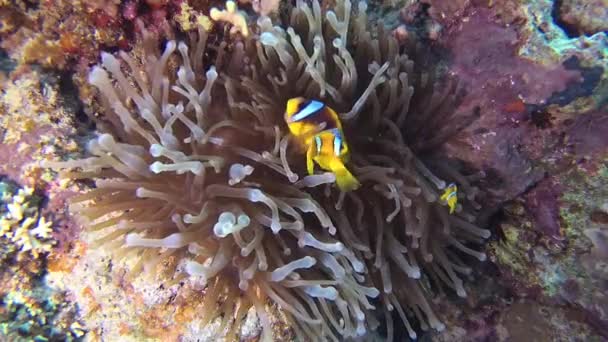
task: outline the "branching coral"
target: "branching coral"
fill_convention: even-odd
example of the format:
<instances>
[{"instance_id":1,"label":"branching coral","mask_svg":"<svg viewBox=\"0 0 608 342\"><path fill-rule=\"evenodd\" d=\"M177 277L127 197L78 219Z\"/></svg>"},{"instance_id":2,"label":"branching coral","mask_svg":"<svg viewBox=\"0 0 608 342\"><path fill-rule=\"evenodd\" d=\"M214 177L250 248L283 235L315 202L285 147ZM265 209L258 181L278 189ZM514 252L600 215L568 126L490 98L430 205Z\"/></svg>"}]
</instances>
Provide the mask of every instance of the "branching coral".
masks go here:
<instances>
[{"instance_id":1,"label":"branching coral","mask_svg":"<svg viewBox=\"0 0 608 342\"><path fill-rule=\"evenodd\" d=\"M3 248L1 257L4 262L8 257L16 256L18 261L31 257L38 259L40 254L50 252L54 242L51 235L52 231L52 222L46 220L44 216L40 217L38 204L40 200L33 193L33 188L26 188L15 190L10 184L2 182L0 185L0 203L3 205L0 208L0 237L4 240L8 240L2 242Z\"/></svg>"},{"instance_id":2,"label":"branching coral","mask_svg":"<svg viewBox=\"0 0 608 342\"><path fill-rule=\"evenodd\" d=\"M148 35L144 37L146 60L143 67L128 53L103 54L101 64L92 69L88 80L100 90L109 131L90 142L88 159L46 163L56 169L81 169L64 173L65 177L95 180L95 189L72 199L71 211L86 219L88 229L104 234L96 243L116 250L116 255L138 258L131 274L175 271L172 283L190 277L207 283L203 316L206 322L221 316L222 324L231 339L248 309L254 307L263 326L263 340L270 339L270 320L264 304L268 299L280 307L300 338L315 340L354 338L379 327L377 313L386 315L389 337L393 334L392 310L396 311L412 337L417 336L409 321L414 316L423 328L444 329L426 298L446 286L461 296L466 296L461 277L472 272L458 253L484 260L486 255L471 248L469 243L481 243L490 233L474 224L479 206L474 200L478 190L471 184L480 175L462 176L452 164L426 153L463 127L468 118L457 118L463 125L445 125L460 91L453 81L439 93L432 74L413 70L415 65L405 52L417 56L416 45L403 51L382 26L370 27L363 1L353 10L350 1L339 1L334 10L322 10L318 2L297 2L286 29L263 17L257 23L259 34L234 44L229 54L222 46L215 50L215 66L207 66L206 34L203 29L189 44L169 41L161 53ZM340 112L352 147L352 170L363 186L355 192L341 193L334 186L335 176L327 172L304 177L303 157L291 146L282 116L287 99L299 96L321 99ZM459 203L453 216L439 198L448 181L459 185ZM170 60L182 65L173 74Z\"/></svg>"}]
</instances>

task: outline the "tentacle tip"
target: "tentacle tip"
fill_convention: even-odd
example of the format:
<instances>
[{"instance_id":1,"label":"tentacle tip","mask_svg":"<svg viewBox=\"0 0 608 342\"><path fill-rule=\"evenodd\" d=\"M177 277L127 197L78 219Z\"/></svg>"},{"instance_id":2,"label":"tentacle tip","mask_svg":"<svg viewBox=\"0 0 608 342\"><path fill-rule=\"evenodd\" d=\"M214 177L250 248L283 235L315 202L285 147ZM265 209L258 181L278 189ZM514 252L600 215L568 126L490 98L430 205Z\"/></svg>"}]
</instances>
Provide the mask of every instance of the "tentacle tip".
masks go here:
<instances>
[{"instance_id":1,"label":"tentacle tip","mask_svg":"<svg viewBox=\"0 0 608 342\"><path fill-rule=\"evenodd\" d=\"M421 276L421 272L419 268L414 268L409 274L410 278L416 279L420 279Z\"/></svg>"}]
</instances>

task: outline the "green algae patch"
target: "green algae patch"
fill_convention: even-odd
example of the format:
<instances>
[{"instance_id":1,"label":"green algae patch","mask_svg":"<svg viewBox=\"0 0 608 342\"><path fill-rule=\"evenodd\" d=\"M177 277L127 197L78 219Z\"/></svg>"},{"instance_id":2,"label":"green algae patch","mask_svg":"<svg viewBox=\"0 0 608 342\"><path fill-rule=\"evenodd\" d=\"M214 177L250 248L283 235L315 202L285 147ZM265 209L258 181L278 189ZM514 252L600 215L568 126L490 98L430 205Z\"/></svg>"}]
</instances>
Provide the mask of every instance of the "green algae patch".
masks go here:
<instances>
[{"instance_id":1,"label":"green algae patch","mask_svg":"<svg viewBox=\"0 0 608 342\"><path fill-rule=\"evenodd\" d=\"M605 160L597 169L590 172L581 168L574 169L567 174L563 179L564 188L569 190L563 193L561 200L562 204L560 212L563 228L568 238L576 239L580 237L585 229L600 228L601 224L593 221L594 213L600 213L605 212L608 205L608 161ZM590 243L585 243L584 245L576 246L584 250L588 249Z\"/></svg>"},{"instance_id":2,"label":"green algae patch","mask_svg":"<svg viewBox=\"0 0 608 342\"><path fill-rule=\"evenodd\" d=\"M500 239L491 243L489 247L490 254L494 262L500 265L502 270L509 274L503 274L510 279L517 279L517 282L525 287L535 287L539 282L537 275L529 270L534 268L533 260L530 257L530 252L534 246L532 242L536 239L534 231L530 230L532 225L530 221L524 220L522 203L518 202L513 202L506 206L505 211L507 217L500 226Z\"/></svg>"},{"instance_id":3,"label":"green algae patch","mask_svg":"<svg viewBox=\"0 0 608 342\"><path fill-rule=\"evenodd\" d=\"M559 230L557 234L542 228L529 210L531 196L516 200L505 207L505 218L500 226L499 239L490 245L491 257L500 266L502 279L521 296L531 295L540 295L540 301L575 305L588 315L604 320L607 316L608 301L605 297L606 285L602 280L608 278L608 266L605 261L605 253L608 222L608 165L605 160L597 164L584 163L550 179L550 182L558 195L554 198L545 200L557 201Z\"/></svg>"}]
</instances>

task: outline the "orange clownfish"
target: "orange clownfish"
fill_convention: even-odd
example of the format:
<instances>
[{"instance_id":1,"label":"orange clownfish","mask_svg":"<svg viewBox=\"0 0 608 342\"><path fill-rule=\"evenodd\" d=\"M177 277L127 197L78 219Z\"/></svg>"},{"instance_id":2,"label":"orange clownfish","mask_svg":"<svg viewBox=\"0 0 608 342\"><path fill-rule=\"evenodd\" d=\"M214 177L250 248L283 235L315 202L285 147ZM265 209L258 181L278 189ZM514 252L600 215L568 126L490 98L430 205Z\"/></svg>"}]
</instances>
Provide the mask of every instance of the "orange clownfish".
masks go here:
<instances>
[{"instance_id":1,"label":"orange clownfish","mask_svg":"<svg viewBox=\"0 0 608 342\"><path fill-rule=\"evenodd\" d=\"M440 200L445 201L447 204L449 208L449 213L452 214L455 210L456 209L458 196L457 195L457 186L453 183L452 183L448 185L448 187L443 191L445 192L441 195Z\"/></svg>"},{"instance_id":2,"label":"orange clownfish","mask_svg":"<svg viewBox=\"0 0 608 342\"><path fill-rule=\"evenodd\" d=\"M291 99L286 104L285 120L292 135L295 139L306 151L307 170L309 174L313 175L315 162L323 169L334 173L338 187L343 191L355 190L360 186L359 182L344 165L349 160L349 149L345 140L338 114L333 110L321 102L313 100L308 100L300 97Z\"/></svg>"}]
</instances>

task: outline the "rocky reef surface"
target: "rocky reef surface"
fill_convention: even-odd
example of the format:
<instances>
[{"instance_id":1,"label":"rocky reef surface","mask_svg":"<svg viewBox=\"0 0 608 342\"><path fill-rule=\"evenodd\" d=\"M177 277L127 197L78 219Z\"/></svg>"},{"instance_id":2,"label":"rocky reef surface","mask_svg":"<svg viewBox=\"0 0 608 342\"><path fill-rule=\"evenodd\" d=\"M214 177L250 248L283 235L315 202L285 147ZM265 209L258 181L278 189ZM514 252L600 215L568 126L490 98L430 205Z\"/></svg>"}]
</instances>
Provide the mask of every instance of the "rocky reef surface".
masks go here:
<instances>
[{"instance_id":1,"label":"rocky reef surface","mask_svg":"<svg viewBox=\"0 0 608 342\"><path fill-rule=\"evenodd\" d=\"M380 19L403 43L416 34L436 49L440 66L464 83L468 92L457 111L478 111L481 117L442 147L442 152L486 173L483 189L491 195L485 206L493 235L486 248L490 260L476 264L470 280L466 282L468 299L443 294L433 300L447 327L442 333L429 333L420 338L440 341L477 340L575 341L608 339L608 163L608 10L605 1L550 1L412 0L370 2L370 20ZM96 104L85 81L89 66L97 61L100 52L133 48L140 24L161 36L190 31L198 25L213 25L209 10L224 3L173 0L81 1L77 6L58 0L37 1L0 1L0 233L1 277L0 335L12 340L140 340L145 337L160 340L214 340L214 330L202 326L191 301L196 294L184 295L144 279L128 279L103 250L91 249L77 222L67 214L66 199L87 185L57 180L55 173L39 167L37 161L57 155L65 159L79 156L95 128L87 115ZM251 23L261 11L269 13L280 4L276 2L255 1L241 4ZM242 335L256 341L259 328L254 321L245 323ZM286 327L276 324L274 333L288 335Z\"/></svg>"}]
</instances>

